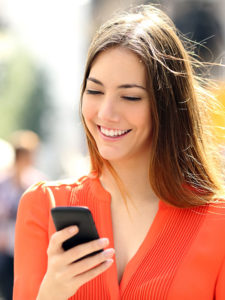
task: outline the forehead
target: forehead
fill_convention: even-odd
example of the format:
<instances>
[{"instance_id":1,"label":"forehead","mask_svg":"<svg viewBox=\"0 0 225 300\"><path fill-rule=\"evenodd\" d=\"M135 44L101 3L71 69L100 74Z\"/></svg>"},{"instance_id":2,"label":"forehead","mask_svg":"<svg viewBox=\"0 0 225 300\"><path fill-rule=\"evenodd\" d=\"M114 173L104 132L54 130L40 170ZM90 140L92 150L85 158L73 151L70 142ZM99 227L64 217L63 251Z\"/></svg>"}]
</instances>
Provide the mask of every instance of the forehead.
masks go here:
<instances>
[{"instance_id":1,"label":"forehead","mask_svg":"<svg viewBox=\"0 0 225 300\"><path fill-rule=\"evenodd\" d=\"M99 80L103 81L107 81L109 79L116 82L121 81L128 83L145 84L146 78L146 74L145 65L137 55L129 49L122 47L113 47L99 53L93 62L91 67L89 76L94 77Z\"/></svg>"}]
</instances>

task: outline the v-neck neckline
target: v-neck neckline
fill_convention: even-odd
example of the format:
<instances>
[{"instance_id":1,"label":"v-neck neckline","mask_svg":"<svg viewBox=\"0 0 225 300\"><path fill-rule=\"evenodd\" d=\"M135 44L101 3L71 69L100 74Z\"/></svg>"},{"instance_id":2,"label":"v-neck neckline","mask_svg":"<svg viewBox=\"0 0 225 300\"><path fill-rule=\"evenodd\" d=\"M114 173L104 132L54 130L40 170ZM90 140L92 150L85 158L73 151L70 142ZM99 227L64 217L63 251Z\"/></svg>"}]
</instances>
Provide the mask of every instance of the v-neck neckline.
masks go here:
<instances>
[{"instance_id":1,"label":"v-neck neckline","mask_svg":"<svg viewBox=\"0 0 225 300\"><path fill-rule=\"evenodd\" d=\"M161 200L159 200L157 212L156 213L151 224L150 225L146 234L143 240L135 253L128 262L125 268L120 282L119 285L121 293L122 294L131 278L136 271L139 266L141 262L145 257L150 247L153 246L157 238L159 231L160 233L161 221L161 217L160 219L162 205L161 204Z\"/></svg>"},{"instance_id":2,"label":"v-neck neckline","mask_svg":"<svg viewBox=\"0 0 225 300\"><path fill-rule=\"evenodd\" d=\"M162 209L168 208L168 205L159 199L157 211L149 228L144 239L143 240L135 253L128 262L124 269L124 270L120 283L118 280L118 271L116 261L115 259L114 263L113 274L117 283L120 295L122 295L125 290L127 285L143 259L144 259L149 249L156 243L157 237L160 232L162 222L164 215L160 213ZM111 195L103 186L99 178L94 176L94 179L96 183L95 190L97 199L100 194L101 196L101 201L108 202L108 208L110 211L109 215L111 217L105 221L109 223L107 227L110 231L109 233L112 238L112 240L109 246L110 247L114 248L114 238L112 218L111 203ZM108 280L112 280L111 273Z\"/></svg>"}]
</instances>

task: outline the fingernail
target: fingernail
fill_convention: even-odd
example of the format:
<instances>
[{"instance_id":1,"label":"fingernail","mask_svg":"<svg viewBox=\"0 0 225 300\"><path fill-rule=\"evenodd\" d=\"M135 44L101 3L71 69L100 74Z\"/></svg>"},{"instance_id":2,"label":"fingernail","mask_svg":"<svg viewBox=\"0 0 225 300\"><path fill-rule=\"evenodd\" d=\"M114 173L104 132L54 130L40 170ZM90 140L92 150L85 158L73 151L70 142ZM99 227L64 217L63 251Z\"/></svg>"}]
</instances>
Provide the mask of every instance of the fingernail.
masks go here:
<instances>
[{"instance_id":1,"label":"fingernail","mask_svg":"<svg viewBox=\"0 0 225 300\"><path fill-rule=\"evenodd\" d=\"M71 226L71 228L70 226L68 230L69 232L70 233L76 233L78 231L78 227L76 226Z\"/></svg>"},{"instance_id":2,"label":"fingernail","mask_svg":"<svg viewBox=\"0 0 225 300\"><path fill-rule=\"evenodd\" d=\"M102 238L98 240L98 242L99 246L104 247L108 245L109 243L109 239L107 238Z\"/></svg>"},{"instance_id":3,"label":"fingernail","mask_svg":"<svg viewBox=\"0 0 225 300\"><path fill-rule=\"evenodd\" d=\"M105 256L103 257L108 257L108 258L112 256L114 256L112 255L116 252L115 251L113 248L108 249L104 250L103 255Z\"/></svg>"},{"instance_id":4,"label":"fingernail","mask_svg":"<svg viewBox=\"0 0 225 300\"><path fill-rule=\"evenodd\" d=\"M105 262L106 266L110 266L114 261L113 259L107 259Z\"/></svg>"}]
</instances>

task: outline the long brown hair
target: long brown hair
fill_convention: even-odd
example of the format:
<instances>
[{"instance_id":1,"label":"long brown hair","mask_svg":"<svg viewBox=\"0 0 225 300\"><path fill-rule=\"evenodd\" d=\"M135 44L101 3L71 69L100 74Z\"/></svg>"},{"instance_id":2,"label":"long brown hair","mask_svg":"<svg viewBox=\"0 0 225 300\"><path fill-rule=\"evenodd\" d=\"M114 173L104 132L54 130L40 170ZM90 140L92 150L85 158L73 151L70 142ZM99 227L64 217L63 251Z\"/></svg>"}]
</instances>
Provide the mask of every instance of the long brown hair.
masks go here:
<instances>
[{"instance_id":1,"label":"long brown hair","mask_svg":"<svg viewBox=\"0 0 225 300\"><path fill-rule=\"evenodd\" d=\"M180 207L185 207L204 204L215 200L222 191L222 185L219 177L218 159L209 154L208 145L212 143L204 122L205 109L202 103L211 99L210 94L200 87L199 80L194 76L193 65L194 59L184 47L173 23L166 14L159 9L151 5L143 5L137 7L129 12L119 14L101 26L93 39L89 50L82 88L81 99L86 87L86 83L93 61L99 53L111 47L119 46L129 49L139 57L145 65L147 77L147 87L151 102L152 133L150 166L149 167L149 179L151 186L158 197L171 204ZM104 163L108 166L118 183L121 191L124 192L118 175L109 163L100 156L95 142L83 119L92 165L92 169L100 175Z\"/></svg>"}]
</instances>

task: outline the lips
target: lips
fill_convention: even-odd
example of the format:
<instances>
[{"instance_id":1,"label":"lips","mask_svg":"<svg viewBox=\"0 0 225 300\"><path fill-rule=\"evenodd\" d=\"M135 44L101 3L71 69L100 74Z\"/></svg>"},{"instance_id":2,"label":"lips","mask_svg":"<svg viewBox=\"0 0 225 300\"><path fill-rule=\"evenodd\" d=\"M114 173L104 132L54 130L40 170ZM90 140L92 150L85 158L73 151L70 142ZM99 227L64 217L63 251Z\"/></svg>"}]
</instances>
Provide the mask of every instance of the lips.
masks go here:
<instances>
[{"instance_id":1,"label":"lips","mask_svg":"<svg viewBox=\"0 0 225 300\"><path fill-rule=\"evenodd\" d=\"M116 129L105 128L101 126L98 126L98 127L100 131L104 136L113 138L120 137L125 135L132 130L130 129L126 130Z\"/></svg>"}]
</instances>

